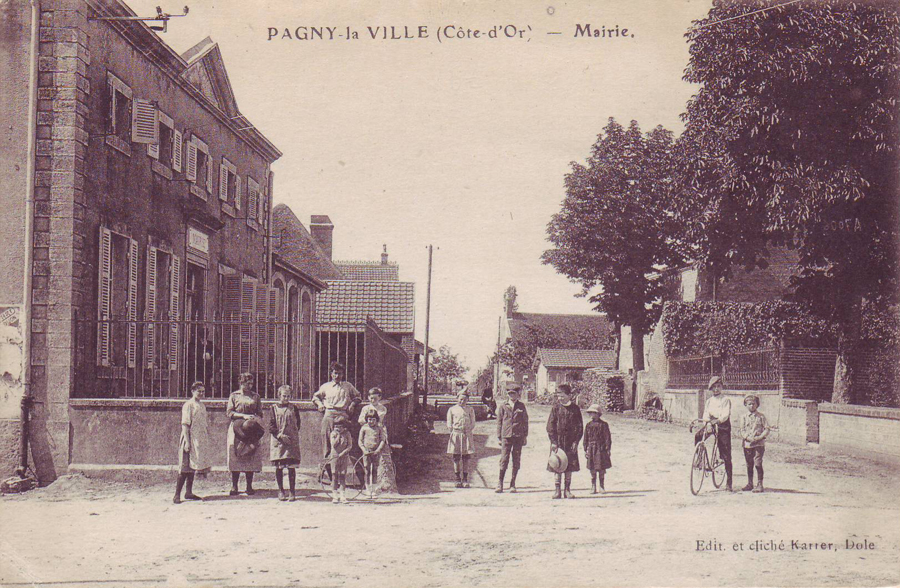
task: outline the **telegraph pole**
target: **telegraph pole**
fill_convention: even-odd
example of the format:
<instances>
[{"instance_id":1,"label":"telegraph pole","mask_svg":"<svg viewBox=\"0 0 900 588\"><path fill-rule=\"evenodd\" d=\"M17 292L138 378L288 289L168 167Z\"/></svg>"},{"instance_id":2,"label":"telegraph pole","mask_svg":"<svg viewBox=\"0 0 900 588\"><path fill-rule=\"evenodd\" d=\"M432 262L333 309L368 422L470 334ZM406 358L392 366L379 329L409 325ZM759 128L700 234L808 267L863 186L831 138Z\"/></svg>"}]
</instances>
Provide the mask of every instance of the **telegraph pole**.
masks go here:
<instances>
[{"instance_id":1,"label":"telegraph pole","mask_svg":"<svg viewBox=\"0 0 900 588\"><path fill-rule=\"evenodd\" d=\"M425 343L424 366L424 391L422 404L427 406L429 379L429 341L430 319L431 290L432 274L432 266L433 248L431 244L428 247L428 277L427 288L426 311Z\"/></svg>"}]
</instances>

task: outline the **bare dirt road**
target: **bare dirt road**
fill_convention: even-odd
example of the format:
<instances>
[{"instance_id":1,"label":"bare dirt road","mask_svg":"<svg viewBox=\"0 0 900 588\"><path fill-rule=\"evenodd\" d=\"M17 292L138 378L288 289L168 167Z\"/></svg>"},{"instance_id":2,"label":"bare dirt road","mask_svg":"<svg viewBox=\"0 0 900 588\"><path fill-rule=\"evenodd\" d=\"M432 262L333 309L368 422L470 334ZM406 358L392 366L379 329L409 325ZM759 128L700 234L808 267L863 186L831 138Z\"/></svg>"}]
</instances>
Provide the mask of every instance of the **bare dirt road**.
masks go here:
<instances>
[{"instance_id":1,"label":"bare dirt road","mask_svg":"<svg viewBox=\"0 0 900 588\"><path fill-rule=\"evenodd\" d=\"M476 431L479 451L473 489L454 489L450 465L443 453L447 437L440 422L413 480L405 479L400 496L333 506L321 490L310 484L295 504L275 501L273 475L264 473L257 496L227 498L227 483L221 475L197 484L196 490L210 498L201 503L171 504L171 484L99 481L72 476L30 494L0 498L0 585L77 586L491 586L876 586L900 584L900 476L890 468L854 458L824 454L815 449L770 444L766 454L766 494L715 492L708 480L699 497L690 494L688 483L691 437L683 427L609 416L614 444L606 494L590 496L587 471L575 475L576 500L550 500L551 475L544 470L549 446L544 430L547 408L530 407L532 434L524 453L518 494L494 494L499 456L494 421L480 422ZM735 443L735 487L745 484L742 455ZM847 541L867 548L847 550Z\"/></svg>"}]
</instances>

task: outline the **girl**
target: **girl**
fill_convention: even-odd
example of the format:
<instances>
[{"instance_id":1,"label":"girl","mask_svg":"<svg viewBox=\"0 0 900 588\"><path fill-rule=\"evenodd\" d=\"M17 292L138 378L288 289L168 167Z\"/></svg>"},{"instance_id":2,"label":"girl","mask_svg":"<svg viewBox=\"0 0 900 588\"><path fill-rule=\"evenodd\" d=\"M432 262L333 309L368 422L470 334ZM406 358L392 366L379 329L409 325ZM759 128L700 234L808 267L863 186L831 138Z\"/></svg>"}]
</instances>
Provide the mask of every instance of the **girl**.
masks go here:
<instances>
[{"instance_id":1,"label":"girl","mask_svg":"<svg viewBox=\"0 0 900 588\"><path fill-rule=\"evenodd\" d=\"M605 471L611 467L610 455L611 445L611 438L609 426L605 421L601 420L602 411L598 404L593 404L585 411L593 417L585 428L583 441L586 460L586 467L591 471L591 494L597 494L598 478L600 491L605 493Z\"/></svg>"},{"instance_id":2,"label":"girl","mask_svg":"<svg viewBox=\"0 0 900 588\"><path fill-rule=\"evenodd\" d=\"M380 424L384 425L384 420L388 410L387 406L382 403L383 393L381 389L377 387L374 387L369 390L368 395L369 404L364 407L360 412L358 422L361 426L367 423L366 419L367 415L370 410L375 410L378 415Z\"/></svg>"},{"instance_id":3,"label":"girl","mask_svg":"<svg viewBox=\"0 0 900 588\"><path fill-rule=\"evenodd\" d=\"M349 464L349 454L352 447L352 439L349 432L347 419L341 415L334 420L333 427L329 439L330 450L327 456L333 477L332 488L333 488L332 503L348 503L345 493L346 479L346 470Z\"/></svg>"},{"instance_id":4,"label":"girl","mask_svg":"<svg viewBox=\"0 0 900 588\"><path fill-rule=\"evenodd\" d=\"M473 433L476 421L475 413L472 407L467 406L468 396L464 391L457 395L457 404L449 408L447 414L447 426L450 432L447 449L447 453L452 456L457 488L469 488L468 473L469 456L474 453L474 444Z\"/></svg>"},{"instance_id":5,"label":"girl","mask_svg":"<svg viewBox=\"0 0 900 588\"><path fill-rule=\"evenodd\" d=\"M252 496L255 492L252 486L253 474L262 470L262 459L258 444L242 442L236 439L234 424L244 425L243 421L254 421L258 424L262 415L260 398L253 390L253 376L249 373L244 373L239 376L240 389L230 395L226 408L226 415L229 419L229 425L227 435L227 465L232 474L232 488L229 494L233 496L239 494L238 485L240 473L244 471L246 480L246 493ZM260 425L259 429L264 433L264 429ZM247 427L252 430L257 427Z\"/></svg>"},{"instance_id":6,"label":"girl","mask_svg":"<svg viewBox=\"0 0 900 588\"><path fill-rule=\"evenodd\" d=\"M296 468L299 466L301 457L299 441L299 424L300 420L297 408L290 404L293 389L288 385L284 385L279 388L279 403L272 407L272 418L270 422L271 441L270 446L270 458L276 469L276 481L279 489L278 498L282 501L288 500L283 488L283 470L287 467L290 492L290 501L295 501Z\"/></svg>"},{"instance_id":7,"label":"girl","mask_svg":"<svg viewBox=\"0 0 900 588\"><path fill-rule=\"evenodd\" d=\"M575 497L571 492L571 481L572 473L581 469L578 459L578 444L583 434L583 421L580 409L574 401L570 385L561 384L557 392L557 403L552 407L547 425L547 430L551 443L551 453L562 449L568 458L568 466L564 473L565 483L565 497L571 499ZM562 498L561 487L563 473L556 473L555 482L555 492L552 498L558 499ZM548 465L548 471L552 471Z\"/></svg>"},{"instance_id":8,"label":"girl","mask_svg":"<svg viewBox=\"0 0 900 588\"><path fill-rule=\"evenodd\" d=\"M376 484L378 480L378 466L382 452L387 444L387 432L379 423L379 416L375 408L370 408L364 415L366 424L360 429L358 444L363 452L363 462L365 473L365 482L369 498L374 499Z\"/></svg>"},{"instance_id":9,"label":"girl","mask_svg":"<svg viewBox=\"0 0 900 588\"><path fill-rule=\"evenodd\" d=\"M176 491L173 501L176 505L181 503L181 491L186 482L185 500L202 500L199 496L195 495L192 489L195 473L206 474L210 469L210 455L207 411L200 401L205 396L205 389L203 383L198 381L191 386L191 398L182 406L181 429L181 434L179 442L179 474L176 485Z\"/></svg>"}]
</instances>

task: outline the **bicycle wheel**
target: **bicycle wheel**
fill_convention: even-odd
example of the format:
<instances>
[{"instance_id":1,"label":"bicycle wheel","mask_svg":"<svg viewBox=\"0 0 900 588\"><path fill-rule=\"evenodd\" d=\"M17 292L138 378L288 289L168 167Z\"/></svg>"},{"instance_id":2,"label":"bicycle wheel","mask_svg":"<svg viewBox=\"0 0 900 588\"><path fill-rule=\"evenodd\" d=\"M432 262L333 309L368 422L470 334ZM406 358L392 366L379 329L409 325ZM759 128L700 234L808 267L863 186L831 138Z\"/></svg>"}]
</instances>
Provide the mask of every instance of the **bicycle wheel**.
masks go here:
<instances>
[{"instance_id":1,"label":"bicycle wheel","mask_svg":"<svg viewBox=\"0 0 900 588\"><path fill-rule=\"evenodd\" d=\"M706 470L708 459L706 449L702 441L696 444L694 453L692 458L690 480L691 491L693 495L697 495L701 488L706 474Z\"/></svg>"},{"instance_id":2,"label":"bicycle wheel","mask_svg":"<svg viewBox=\"0 0 900 588\"><path fill-rule=\"evenodd\" d=\"M714 487L718 489L722 486L726 479L725 464L720 455L719 456L718 446L714 445L712 452L712 458L710 467L712 480Z\"/></svg>"}]
</instances>

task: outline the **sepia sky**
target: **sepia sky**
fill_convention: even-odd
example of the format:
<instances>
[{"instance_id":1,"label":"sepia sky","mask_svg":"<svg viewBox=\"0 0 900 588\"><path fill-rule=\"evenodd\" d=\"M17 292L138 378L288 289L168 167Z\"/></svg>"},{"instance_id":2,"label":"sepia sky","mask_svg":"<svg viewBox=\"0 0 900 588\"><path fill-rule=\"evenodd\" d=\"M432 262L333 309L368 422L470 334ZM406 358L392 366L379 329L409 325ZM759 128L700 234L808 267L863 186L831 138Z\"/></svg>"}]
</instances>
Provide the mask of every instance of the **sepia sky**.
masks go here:
<instances>
[{"instance_id":1,"label":"sepia sky","mask_svg":"<svg viewBox=\"0 0 900 588\"><path fill-rule=\"evenodd\" d=\"M582 161L610 115L624 124L636 119L645 132L659 124L680 133L679 115L694 89L681 79L688 57L684 33L692 20L706 16L711 0L611 0L555 2L475 2L420 0L398 8L393 1L316 2L223 0L190 3L190 16L171 20L163 39L180 53L208 35L219 43L241 112L285 153L275 165L275 202L287 203L307 225L311 214L328 214L334 223L334 258L378 260L383 243L400 267L400 280L416 282L417 338L424 339L428 244L434 244L431 346L449 344L473 370L483 365L495 346L503 292L508 285L517 286L520 310L528 312L591 313L588 300L575 297L580 288L539 262L546 247L546 225L564 197L563 179L571 160ZM298 27L336 27L335 34L358 30L360 40L301 40L281 38L287 27L293 36ZM391 40L372 40L366 27L386 27L416 35L420 26L427 27L428 38ZM630 30L625 38L574 38L577 24ZM481 39L437 39L437 32L447 26L483 31ZM528 31L522 39L484 37L494 26ZM162 0L125 0L141 15L152 15ZM165 2L162 10L176 14L184 3ZM268 27L280 29L277 37L268 42Z\"/></svg>"}]
</instances>

